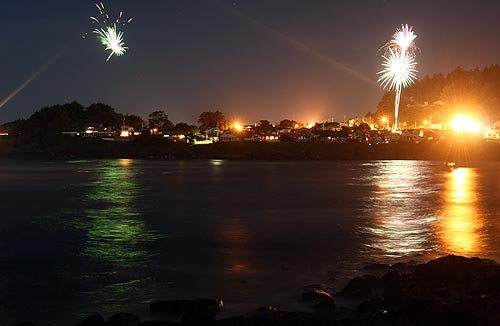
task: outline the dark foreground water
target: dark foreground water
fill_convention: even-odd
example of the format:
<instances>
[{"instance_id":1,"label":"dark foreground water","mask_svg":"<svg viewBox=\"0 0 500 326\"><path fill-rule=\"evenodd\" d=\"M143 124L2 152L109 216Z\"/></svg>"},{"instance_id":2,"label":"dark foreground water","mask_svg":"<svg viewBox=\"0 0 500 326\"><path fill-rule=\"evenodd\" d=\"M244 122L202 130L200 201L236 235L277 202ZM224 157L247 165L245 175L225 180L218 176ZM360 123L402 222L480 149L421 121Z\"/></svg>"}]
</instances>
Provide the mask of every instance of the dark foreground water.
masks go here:
<instances>
[{"instance_id":1,"label":"dark foreground water","mask_svg":"<svg viewBox=\"0 0 500 326\"><path fill-rule=\"evenodd\" d=\"M322 282L337 289L361 267L370 262L392 263L412 259L423 261L449 253L500 259L500 164L476 164L449 170L439 162L402 161L340 162L300 162L168 161L102 160L54 162L0 161L0 324L30 320L42 325L71 325L92 313L98 312L108 316L113 312L128 311L146 316L147 301L161 299L217 297L224 299L228 314L251 310L263 305L272 305L282 309L297 309L296 298L305 284Z\"/></svg>"}]
</instances>

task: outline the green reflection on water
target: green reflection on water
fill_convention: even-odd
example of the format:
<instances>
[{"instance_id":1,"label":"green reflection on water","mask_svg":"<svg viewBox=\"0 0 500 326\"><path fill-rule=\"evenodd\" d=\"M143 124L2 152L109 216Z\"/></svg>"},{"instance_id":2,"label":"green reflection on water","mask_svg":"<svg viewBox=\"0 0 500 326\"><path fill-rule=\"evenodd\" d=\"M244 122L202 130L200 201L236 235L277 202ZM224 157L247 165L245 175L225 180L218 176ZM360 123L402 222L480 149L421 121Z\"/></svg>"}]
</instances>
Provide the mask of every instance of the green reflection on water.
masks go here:
<instances>
[{"instance_id":1,"label":"green reflection on water","mask_svg":"<svg viewBox=\"0 0 500 326\"><path fill-rule=\"evenodd\" d=\"M91 190L86 197L91 208L84 211L88 221L87 231L88 235L86 243L81 253L98 261L115 267L130 268L138 267L148 262L153 253L149 247L163 236L152 230L148 229L141 219L141 213L135 204L137 199L141 197L144 191L136 181L138 173L131 160L119 160L117 161L106 161L99 171L97 180L91 184Z\"/></svg>"}]
</instances>

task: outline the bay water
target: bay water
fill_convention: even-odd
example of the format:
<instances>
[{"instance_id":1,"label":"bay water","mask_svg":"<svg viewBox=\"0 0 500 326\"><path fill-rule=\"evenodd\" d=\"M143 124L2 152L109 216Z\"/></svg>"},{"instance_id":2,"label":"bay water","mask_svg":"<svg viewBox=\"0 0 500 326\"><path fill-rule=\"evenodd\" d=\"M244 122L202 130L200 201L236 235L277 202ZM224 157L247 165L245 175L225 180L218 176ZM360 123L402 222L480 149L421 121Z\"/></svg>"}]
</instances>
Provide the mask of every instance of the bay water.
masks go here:
<instances>
[{"instance_id":1,"label":"bay water","mask_svg":"<svg viewBox=\"0 0 500 326\"><path fill-rule=\"evenodd\" d=\"M156 300L192 299L203 297L222 298L225 304L224 317L271 305L284 310L301 309L298 300L302 287L312 283L323 283L338 291L368 263L389 263L413 260L423 262L447 254L484 257L500 261L500 163L469 163L450 168L441 162L421 161L235 161L216 160L196 161L154 161L120 159L114 160L62 161L0 161L0 325L30 320L40 325L73 325L92 313L101 313L106 317L120 311L135 313L148 318L147 303Z\"/></svg>"}]
</instances>

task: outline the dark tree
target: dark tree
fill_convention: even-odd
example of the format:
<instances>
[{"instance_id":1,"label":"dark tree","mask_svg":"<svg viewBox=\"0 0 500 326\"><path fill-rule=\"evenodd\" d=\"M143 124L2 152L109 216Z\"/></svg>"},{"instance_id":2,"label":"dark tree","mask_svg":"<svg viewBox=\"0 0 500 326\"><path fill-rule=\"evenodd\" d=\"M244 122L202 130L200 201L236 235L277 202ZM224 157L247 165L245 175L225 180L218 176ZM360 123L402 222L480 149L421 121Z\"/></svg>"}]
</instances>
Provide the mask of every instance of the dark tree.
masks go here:
<instances>
[{"instance_id":1,"label":"dark tree","mask_svg":"<svg viewBox=\"0 0 500 326\"><path fill-rule=\"evenodd\" d=\"M124 124L127 126L132 127L136 130L138 130L144 127L144 120L140 117L136 115L124 115L123 118Z\"/></svg>"},{"instance_id":2,"label":"dark tree","mask_svg":"<svg viewBox=\"0 0 500 326\"><path fill-rule=\"evenodd\" d=\"M43 146L49 145L54 138L59 136L61 132L68 131L79 131L84 117L84 108L79 103L73 102L62 105L54 105L49 107L45 107L35 113L23 123L19 125L21 129L20 133L25 137L34 141Z\"/></svg>"},{"instance_id":3,"label":"dark tree","mask_svg":"<svg viewBox=\"0 0 500 326\"><path fill-rule=\"evenodd\" d=\"M193 135L199 132L199 131L198 127L182 122L181 122L179 123L178 123L174 126L173 131L185 134L191 134Z\"/></svg>"},{"instance_id":4,"label":"dark tree","mask_svg":"<svg viewBox=\"0 0 500 326\"><path fill-rule=\"evenodd\" d=\"M352 129L350 127L346 126L342 126L340 130L340 131L337 132L337 135L340 137L346 138L349 137L349 136L352 131Z\"/></svg>"},{"instance_id":5,"label":"dark tree","mask_svg":"<svg viewBox=\"0 0 500 326\"><path fill-rule=\"evenodd\" d=\"M267 133L273 131L274 129L273 125L267 120L260 120L260 122L259 124L255 129L256 132L260 132Z\"/></svg>"},{"instance_id":6,"label":"dark tree","mask_svg":"<svg viewBox=\"0 0 500 326\"><path fill-rule=\"evenodd\" d=\"M217 128L220 130L226 130L228 127L228 123L223 113L217 110L218 111L206 111L201 113L198 120L201 129L205 129Z\"/></svg>"},{"instance_id":7,"label":"dark tree","mask_svg":"<svg viewBox=\"0 0 500 326\"><path fill-rule=\"evenodd\" d=\"M45 107L33 114L26 122L25 127L36 133L58 133L64 131L73 131L79 129L84 121L84 108L77 101L62 105L54 105L49 107Z\"/></svg>"},{"instance_id":8,"label":"dark tree","mask_svg":"<svg viewBox=\"0 0 500 326\"><path fill-rule=\"evenodd\" d=\"M161 110L160 110L152 112L149 116L148 123L150 128L156 128L159 130L171 130L174 126L174 124L168 119L168 115L163 111Z\"/></svg>"},{"instance_id":9,"label":"dark tree","mask_svg":"<svg viewBox=\"0 0 500 326\"><path fill-rule=\"evenodd\" d=\"M25 126L26 120L22 119L20 119L0 125L0 132L6 132L10 134L10 135L14 135L22 133L23 128L24 124Z\"/></svg>"},{"instance_id":10,"label":"dark tree","mask_svg":"<svg viewBox=\"0 0 500 326\"><path fill-rule=\"evenodd\" d=\"M382 97L377 106L376 116L380 119L383 117L391 118L389 119L393 120L394 115L395 103L395 92L385 92Z\"/></svg>"},{"instance_id":11,"label":"dark tree","mask_svg":"<svg viewBox=\"0 0 500 326\"><path fill-rule=\"evenodd\" d=\"M357 127L358 130L365 132L370 132L371 128L369 124L365 122L361 122Z\"/></svg>"},{"instance_id":12,"label":"dark tree","mask_svg":"<svg viewBox=\"0 0 500 326\"><path fill-rule=\"evenodd\" d=\"M280 120L279 127L281 129L290 129L295 128L295 125L298 125L297 121L293 120L285 119L281 121Z\"/></svg>"},{"instance_id":13,"label":"dark tree","mask_svg":"<svg viewBox=\"0 0 500 326\"><path fill-rule=\"evenodd\" d=\"M324 131L333 131L340 130L341 127L339 122L325 122L323 123L317 123L313 128L313 130Z\"/></svg>"},{"instance_id":14,"label":"dark tree","mask_svg":"<svg viewBox=\"0 0 500 326\"><path fill-rule=\"evenodd\" d=\"M102 103L97 103L89 106L85 111L86 112L85 117L85 122L89 123L96 124L106 127L111 127L118 128L122 125L122 120L120 114L116 113L114 109L110 106Z\"/></svg>"}]
</instances>

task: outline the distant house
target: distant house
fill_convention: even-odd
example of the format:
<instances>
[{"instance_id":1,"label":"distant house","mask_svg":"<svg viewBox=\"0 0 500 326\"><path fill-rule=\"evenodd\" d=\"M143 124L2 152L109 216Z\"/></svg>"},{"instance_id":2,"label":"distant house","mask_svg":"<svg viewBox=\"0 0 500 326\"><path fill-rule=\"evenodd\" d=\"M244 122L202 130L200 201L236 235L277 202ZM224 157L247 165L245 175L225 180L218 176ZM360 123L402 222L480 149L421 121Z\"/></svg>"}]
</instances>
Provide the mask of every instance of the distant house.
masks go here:
<instances>
[{"instance_id":1,"label":"distant house","mask_svg":"<svg viewBox=\"0 0 500 326\"><path fill-rule=\"evenodd\" d=\"M247 128L243 131L239 132L237 136L238 136L240 140L247 141L254 141L255 139L253 130Z\"/></svg>"},{"instance_id":2,"label":"distant house","mask_svg":"<svg viewBox=\"0 0 500 326\"><path fill-rule=\"evenodd\" d=\"M238 141L239 139L236 135L228 131L224 131L219 137L219 141L223 142L234 141Z\"/></svg>"},{"instance_id":3,"label":"distant house","mask_svg":"<svg viewBox=\"0 0 500 326\"><path fill-rule=\"evenodd\" d=\"M424 129L421 135L422 140L431 141L437 141L445 139L446 133L445 131L439 130L433 130Z\"/></svg>"},{"instance_id":4,"label":"distant house","mask_svg":"<svg viewBox=\"0 0 500 326\"><path fill-rule=\"evenodd\" d=\"M292 133L292 130L294 129L290 128L280 128L282 129L278 129L277 132L279 134L288 134Z\"/></svg>"},{"instance_id":5,"label":"distant house","mask_svg":"<svg viewBox=\"0 0 500 326\"><path fill-rule=\"evenodd\" d=\"M311 133L315 141L322 142L338 142L339 140L339 136L337 131L327 130L315 130Z\"/></svg>"},{"instance_id":6,"label":"distant house","mask_svg":"<svg viewBox=\"0 0 500 326\"><path fill-rule=\"evenodd\" d=\"M155 131L153 129L147 128L143 128L139 131L141 136L150 136L155 134Z\"/></svg>"},{"instance_id":7,"label":"distant house","mask_svg":"<svg viewBox=\"0 0 500 326\"><path fill-rule=\"evenodd\" d=\"M90 125L84 131L80 133L81 137L86 138L105 138L114 137L115 134L111 127L106 127Z\"/></svg>"},{"instance_id":8,"label":"distant house","mask_svg":"<svg viewBox=\"0 0 500 326\"><path fill-rule=\"evenodd\" d=\"M404 130L403 130L400 137L400 141L407 142L416 143L420 142L421 138L420 135L420 130L416 129L406 129Z\"/></svg>"},{"instance_id":9,"label":"distant house","mask_svg":"<svg viewBox=\"0 0 500 326\"><path fill-rule=\"evenodd\" d=\"M493 124L486 127L485 138L490 139L500 139L500 121L498 121Z\"/></svg>"},{"instance_id":10,"label":"distant house","mask_svg":"<svg viewBox=\"0 0 500 326\"><path fill-rule=\"evenodd\" d=\"M60 133L63 135L67 135L68 136L75 137L80 135L80 133L76 131L65 131ZM0 136L2 135L0 132Z\"/></svg>"},{"instance_id":11,"label":"distant house","mask_svg":"<svg viewBox=\"0 0 500 326\"><path fill-rule=\"evenodd\" d=\"M186 142L187 140L186 136L185 134L181 132L171 131L163 131L162 134L164 139L176 142Z\"/></svg>"},{"instance_id":12,"label":"distant house","mask_svg":"<svg viewBox=\"0 0 500 326\"><path fill-rule=\"evenodd\" d=\"M254 134L254 140L258 141L273 142L279 142L279 136L277 132L275 131L262 131Z\"/></svg>"},{"instance_id":13,"label":"distant house","mask_svg":"<svg viewBox=\"0 0 500 326\"><path fill-rule=\"evenodd\" d=\"M312 133L310 129L306 128L301 128L296 130L295 129L294 137L295 135L295 140L299 142L308 142L312 140Z\"/></svg>"},{"instance_id":14,"label":"distant house","mask_svg":"<svg viewBox=\"0 0 500 326\"><path fill-rule=\"evenodd\" d=\"M367 131L361 129L357 129L353 132L352 137L352 139L356 141L363 142L368 142L369 138L369 135Z\"/></svg>"},{"instance_id":15,"label":"distant house","mask_svg":"<svg viewBox=\"0 0 500 326\"><path fill-rule=\"evenodd\" d=\"M134 131L134 129L133 127L123 126L120 129L119 136L122 138L127 138L133 136L138 136L141 134L140 131Z\"/></svg>"},{"instance_id":16,"label":"distant house","mask_svg":"<svg viewBox=\"0 0 500 326\"><path fill-rule=\"evenodd\" d=\"M379 130L373 130L370 132L369 139L370 144L381 144L386 143L389 141L389 137L385 137L387 136L385 131Z\"/></svg>"},{"instance_id":17,"label":"distant house","mask_svg":"<svg viewBox=\"0 0 500 326\"><path fill-rule=\"evenodd\" d=\"M220 141L221 130L217 128L211 128L206 130L205 131L205 140L208 140L212 142L216 142Z\"/></svg>"}]
</instances>

